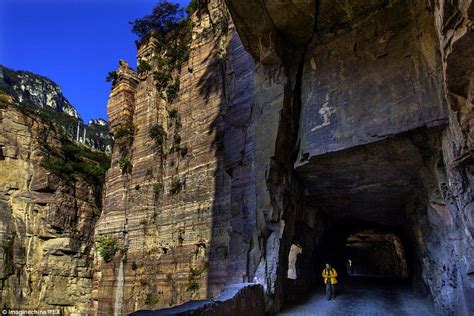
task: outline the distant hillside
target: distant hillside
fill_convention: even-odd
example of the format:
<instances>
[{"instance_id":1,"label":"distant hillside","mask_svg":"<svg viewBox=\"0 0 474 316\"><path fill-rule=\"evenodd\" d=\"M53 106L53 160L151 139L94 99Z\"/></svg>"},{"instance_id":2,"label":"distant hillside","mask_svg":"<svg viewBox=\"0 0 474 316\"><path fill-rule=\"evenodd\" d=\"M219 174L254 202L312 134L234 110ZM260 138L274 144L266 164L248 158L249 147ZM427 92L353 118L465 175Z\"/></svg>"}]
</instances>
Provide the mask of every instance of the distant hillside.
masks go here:
<instances>
[{"instance_id":1,"label":"distant hillside","mask_svg":"<svg viewBox=\"0 0 474 316\"><path fill-rule=\"evenodd\" d=\"M84 144L101 151L110 152L113 141L108 132L108 122L102 119L89 120L89 124L85 124L77 111L74 107L63 95L60 87L53 81L43 76L26 71L16 71L0 65L0 90L12 96L15 102L30 108L34 108L46 119L61 127L68 136Z\"/></svg>"}]
</instances>

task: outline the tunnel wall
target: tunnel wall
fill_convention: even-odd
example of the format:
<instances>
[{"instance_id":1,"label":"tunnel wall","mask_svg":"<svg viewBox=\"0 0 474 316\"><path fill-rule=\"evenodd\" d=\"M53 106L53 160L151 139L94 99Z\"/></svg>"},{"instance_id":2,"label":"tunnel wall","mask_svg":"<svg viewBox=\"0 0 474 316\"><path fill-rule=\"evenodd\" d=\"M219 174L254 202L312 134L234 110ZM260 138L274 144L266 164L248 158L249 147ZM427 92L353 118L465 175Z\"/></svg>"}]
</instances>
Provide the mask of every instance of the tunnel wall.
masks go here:
<instances>
[{"instance_id":1,"label":"tunnel wall","mask_svg":"<svg viewBox=\"0 0 474 316\"><path fill-rule=\"evenodd\" d=\"M268 310L278 310L284 302L286 293L295 286L302 290L310 286L299 280L290 285L286 278L288 254L293 241L312 238L298 257L300 264L320 262L320 258L308 257L308 247L320 252L322 237L330 225L327 220L318 217L314 225L305 226L309 219L303 215L308 207L324 213L323 197L327 188L315 187L304 179L316 169L307 168L327 155L327 161L347 158L356 164L366 158L372 159L375 166L384 161L387 165L371 171L378 176L407 168L412 173L396 183L397 173L392 173L391 183L378 187L385 190L387 200L394 203L393 213L387 220L406 227L403 233L408 239L415 281L428 288L439 310L447 314L467 314L473 311L472 298L473 245L472 188L472 10L471 1L395 1L366 0L354 2L312 1L297 4L274 1L247 1L244 6L240 1L226 0L228 7L244 46L256 60L255 80L256 108L257 224L253 240L259 247L250 247L248 271L255 271L255 281L264 283ZM345 182L353 196L331 198L351 206L358 195L365 194L365 199L357 200L359 206L348 219L365 216L358 212L370 204L371 182L360 185L358 177ZM341 168L336 164L327 163L323 179L330 179ZM295 238L306 229L305 238ZM382 184L388 179L379 177Z\"/></svg>"},{"instance_id":2,"label":"tunnel wall","mask_svg":"<svg viewBox=\"0 0 474 316\"><path fill-rule=\"evenodd\" d=\"M401 241L399 237L392 233L380 233L376 231L363 231L350 235L347 240L345 252L347 260L351 260L352 266L348 272L351 275L374 276L382 277L403 279L408 277L408 269L405 251Z\"/></svg>"}]
</instances>

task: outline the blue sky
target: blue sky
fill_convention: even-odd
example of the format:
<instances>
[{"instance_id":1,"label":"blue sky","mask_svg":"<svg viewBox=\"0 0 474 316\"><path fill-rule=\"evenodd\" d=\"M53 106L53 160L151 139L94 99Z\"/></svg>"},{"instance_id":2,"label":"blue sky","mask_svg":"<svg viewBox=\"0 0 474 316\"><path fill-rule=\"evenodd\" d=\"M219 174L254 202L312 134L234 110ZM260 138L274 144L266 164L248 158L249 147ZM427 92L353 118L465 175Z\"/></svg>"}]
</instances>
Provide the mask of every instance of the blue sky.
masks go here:
<instances>
[{"instance_id":1,"label":"blue sky","mask_svg":"<svg viewBox=\"0 0 474 316\"><path fill-rule=\"evenodd\" d=\"M106 105L111 84L104 81L107 73L117 67L119 59L124 59L135 68L136 60L135 35L130 32L131 27L128 23L151 12L158 0L0 0L0 63L16 70L27 70L47 77L60 85L66 98L77 108L81 116L86 122L90 119L99 117L106 118ZM187 6L188 0L173 1Z\"/></svg>"}]
</instances>

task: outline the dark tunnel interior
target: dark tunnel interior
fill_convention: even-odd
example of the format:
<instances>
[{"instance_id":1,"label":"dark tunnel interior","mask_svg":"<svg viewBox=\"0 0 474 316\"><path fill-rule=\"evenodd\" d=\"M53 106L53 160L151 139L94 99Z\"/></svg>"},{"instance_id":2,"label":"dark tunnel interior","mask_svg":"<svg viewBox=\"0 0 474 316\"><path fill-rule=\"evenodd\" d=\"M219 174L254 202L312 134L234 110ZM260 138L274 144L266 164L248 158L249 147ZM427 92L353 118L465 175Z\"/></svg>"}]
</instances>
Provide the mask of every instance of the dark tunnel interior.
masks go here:
<instances>
[{"instance_id":1,"label":"dark tunnel interior","mask_svg":"<svg viewBox=\"0 0 474 316\"><path fill-rule=\"evenodd\" d=\"M421 293L426 293L427 289L421 278L421 266L419 236L427 206L426 189L431 184L420 182L420 173L430 174L429 166L436 165L431 161L426 161L426 156L436 157L430 151L430 139L421 134L415 135L407 135L324 156L313 160L297 171L305 184L305 207L295 224L293 243L288 258L288 274L285 286L285 300L287 304L293 304L308 295L311 291L323 288L321 273L326 263L330 263L338 272L338 278L343 283L349 279L367 278L376 279L384 278L387 282L406 284L411 290Z\"/></svg>"}]
</instances>

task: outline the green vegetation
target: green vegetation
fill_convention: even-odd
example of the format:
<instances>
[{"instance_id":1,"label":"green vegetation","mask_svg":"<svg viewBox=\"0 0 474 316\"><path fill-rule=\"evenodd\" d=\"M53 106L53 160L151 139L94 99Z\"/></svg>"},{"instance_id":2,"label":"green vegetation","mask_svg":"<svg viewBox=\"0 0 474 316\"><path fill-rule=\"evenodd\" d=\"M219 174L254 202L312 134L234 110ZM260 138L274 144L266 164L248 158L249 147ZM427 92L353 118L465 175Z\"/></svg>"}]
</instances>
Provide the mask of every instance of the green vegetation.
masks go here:
<instances>
[{"instance_id":1,"label":"green vegetation","mask_svg":"<svg viewBox=\"0 0 474 316\"><path fill-rule=\"evenodd\" d=\"M150 71L152 68L150 64L147 61L140 59L138 65L138 71L141 72Z\"/></svg>"},{"instance_id":2,"label":"green vegetation","mask_svg":"<svg viewBox=\"0 0 474 316\"><path fill-rule=\"evenodd\" d=\"M189 17L190 16L195 12L199 12L206 8L207 4L207 0L191 0L186 10L186 11Z\"/></svg>"},{"instance_id":3,"label":"green vegetation","mask_svg":"<svg viewBox=\"0 0 474 316\"><path fill-rule=\"evenodd\" d=\"M153 10L151 14L129 23L132 25L132 33L136 34L141 40L146 39L153 30L158 38L165 39L167 35L175 29L185 17L184 14L184 10L177 4L166 1L160 0Z\"/></svg>"},{"instance_id":4,"label":"green vegetation","mask_svg":"<svg viewBox=\"0 0 474 316\"><path fill-rule=\"evenodd\" d=\"M206 265L205 263L200 266L202 267L190 267L190 269L188 279L188 283L187 290L190 291L198 291L200 288L200 280L202 275L207 269L207 263Z\"/></svg>"},{"instance_id":5,"label":"green vegetation","mask_svg":"<svg viewBox=\"0 0 474 316\"><path fill-rule=\"evenodd\" d=\"M178 146L176 150L183 158L187 155L188 151L188 147L186 146Z\"/></svg>"},{"instance_id":6,"label":"green vegetation","mask_svg":"<svg viewBox=\"0 0 474 316\"><path fill-rule=\"evenodd\" d=\"M138 266L136 262L134 260L131 265L131 269L134 271L138 269Z\"/></svg>"},{"instance_id":7,"label":"green vegetation","mask_svg":"<svg viewBox=\"0 0 474 316\"><path fill-rule=\"evenodd\" d=\"M133 138L135 131L135 127L131 120L126 120L126 121L122 123L115 129L114 134L115 139Z\"/></svg>"},{"instance_id":8,"label":"green vegetation","mask_svg":"<svg viewBox=\"0 0 474 316\"><path fill-rule=\"evenodd\" d=\"M148 305L155 305L158 301L157 297L152 294L153 293L148 293L145 299L145 304Z\"/></svg>"},{"instance_id":9,"label":"green vegetation","mask_svg":"<svg viewBox=\"0 0 474 316\"><path fill-rule=\"evenodd\" d=\"M161 90L166 87L171 79L172 79L170 74L162 72L155 71L154 74L154 78L156 82L156 84L155 84L158 90Z\"/></svg>"},{"instance_id":10,"label":"green vegetation","mask_svg":"<svg viewBox=\"0 0 474 316\"><path fill-rule=\"evenodd\" d=\"M50 150L48 157L42 162L43 166L51 172L60 177L67 179L73 176L82 176L91 184L95 186L99 190L101 190L105 177L106 172L110 166L110 157L102 152L92 150L87 147L74 143L63 135L60 140L63 145L58 149L53 149L45 144L45 147Z\"/></svg>"},{"instance_id":11,"label":"green vegetation","mask_svg":"<svg viewBox=\"0 0 474 316\"><path fill-rule=\"evenodd\" d=\"M0 90L0 104L8 104L12 102L12 97L8 94Z\"/></svg>"},{"instance_id":12,"label":"green vegetation","mask_svg":"<svg viewBox=\"0 0 474 316\"><path fill-rule=\"evenodd\" d=\"M163 184L161 183L155 183L153 187L154 197L155 201L158 200L161 195L161 194L163 191Z\"/></svg>"},{"instance_id":13,"label":"green vegetation","mask_svg":"<svg viewBox=\"0 0 474 316\"><path fill-rule=\"evenodd\" d=\"M171 273L168 273L166 276L166 282L168 285L172 285L173 281L173 278Z\"/></svg>"},{"instance_id":14,"label":"green vegetation","mask_svg":"<svg viewBox=\"0 0 474 316\"><path fill-rule=\"evenodd\" d=\"M176 119L178 115L178 113L176 109L171 109L171 111L170 109L168 113L170 118L171 119Z\"/></svg>"},{"instance_id":15,"label":"green vegetation","mask_svg":"<svg viewBox=\"0 0 474 316\"><path fill-rule=\"evenodd\" d=\"M99 255L103 258L105 262L111 262L117 250L116 240L114 237L106 235L101 235L103 236L99 236L98 240L96 242L97 252L98 250Z\"/></svg>"},{"instance_id":16,"label":"green vegetation","mask_svg":"<svg viewBox=\"0 0 474 316\"><path fill-rule=\"evenodd\" d=\"M166 135L166 134L163 127L160 125L153 125L150 129L150 137L154 140L157 147L161 148L162 144L163 145Z\"/></svg>"},{"instance_id":17,"label":"green vegetation","mask_svg":"<svg viewBox=\"0 0 474 316\"><path fill-rule=\"evenodd\" d=\"M181 142L181 136L177 133L175 133L174 136L174 145L178 147L179 147L179 146Z\"/></svg>"},{"instance_id":18,"label":"green vegetation","mask_svg":"<svg viewBox=\"0 0 474 316\"><path fill-rule=\"evenodd\" d=\"M131 174L133 167L132 163L126 158L121 158L118 160L118 164L122 172L122 174Z\"/></svg>"},{"instance_id":19,"label":"green vegetation","mask_svg":"<svg viewBox=\"0 0 474 316\"><path fill-rule=\"evenodd\" d=\"M175 99L179 91L180 80L178 79L176 79L173 83L166 88L166 100L170 103L172 103Z\"/></svg>"},{"instance_id":20,"label":"green vegetation","mask_svg":"<svg viewBox=\"0 0 474 316\"><path fill-rule=\"evenodd\" d=\"M170 192L171 195L174 195L178 193L182 190L183 185L183 181L182 183L181 179L175 179L172 183L171 185Z\"/></svg>"},{"instance_id":21,"label":"green vegetation","mask_svg":"<svg viewBox=\"0 0 474 316\"><path fill-rule=\"evenodd\" d=\"M117 72L115 71L110 71L112 72L108 72L108 74L106 78L106 82L112 82L114 85L115 83L118 78Z\"/></svg>"},{"instance_id":22,"label":"green vegetation","mask_svg":"<svg viewBox=\"0 0 474 316\"><path fill-rule=\"evenodd\" d=\"M130 23L132 26L132 32L138 36L140 40L137 43L137 48L149 41L152 37L156 39L156 45L154 59L150 60L150 64L145 65L140 62L138 67L139 71L151 70L151 64L161 71L154 72L155 85L159 91L166 90L162 95L168 102L172 102L176 97L179 90L179 79L173 77L179 76L179 72L183 63L189 58L189 48L191 40L191 23L189 18L187 18L183 8L176 4L166 1L160 1L155 7L150 15L147 15Z\"/></svg>"},{"instance_id":23,"label":"green vegetation","mask_svg":"<svg viewBox=\"0 0 474 316\"><path fill-rule=\"evenodd\" d=\"M118 147L122 158L126 157L132 144L135 132L135 127L132 121L129 119L123 122L117 127L114 129L113 134L115 139L115 143Z\"/></svg>"}]
</instances>

